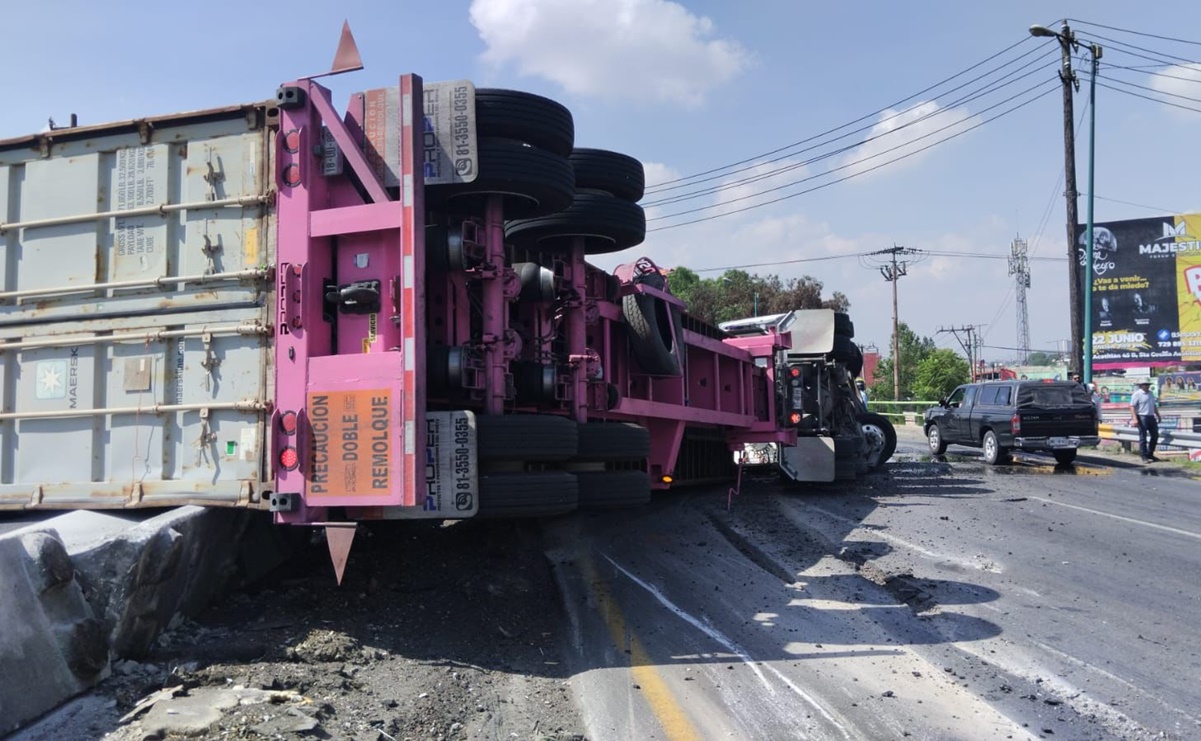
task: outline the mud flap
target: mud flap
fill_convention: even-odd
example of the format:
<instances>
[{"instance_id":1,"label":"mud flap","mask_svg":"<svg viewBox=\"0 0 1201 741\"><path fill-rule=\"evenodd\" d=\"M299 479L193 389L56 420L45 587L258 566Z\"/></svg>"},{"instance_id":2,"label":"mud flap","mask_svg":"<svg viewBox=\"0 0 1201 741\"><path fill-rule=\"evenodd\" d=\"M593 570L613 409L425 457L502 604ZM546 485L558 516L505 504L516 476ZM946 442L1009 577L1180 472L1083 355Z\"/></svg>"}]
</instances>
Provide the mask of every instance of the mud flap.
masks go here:
<instances>
[{"instance_id":1,"label":"mud flap","mask_svg":"<svg viewBox=\"0 0 1201 741\"><path fill-rule=\"evenodd\" d=\"M804 482L829 482L834 480L836 471L834 439L825 437L798 437L796 446L780 446L779 466L784 475L793 481Z\"/></svg>"}]
</instances>

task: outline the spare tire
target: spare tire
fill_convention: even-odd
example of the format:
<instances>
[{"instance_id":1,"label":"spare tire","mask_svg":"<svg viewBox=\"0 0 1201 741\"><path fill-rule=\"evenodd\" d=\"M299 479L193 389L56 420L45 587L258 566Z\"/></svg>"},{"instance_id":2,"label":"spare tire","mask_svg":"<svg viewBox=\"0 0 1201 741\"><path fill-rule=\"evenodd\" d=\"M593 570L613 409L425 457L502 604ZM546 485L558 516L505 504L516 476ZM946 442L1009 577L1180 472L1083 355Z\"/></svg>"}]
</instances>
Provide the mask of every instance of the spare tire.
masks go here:
<instances>
[{"instance_id":1,"label":"spare tire","mask_svg":"<svg viewBox=\"0 0 1201 741\"><path fill-rule=\"evenodd\" d=\"M482 215L488 195L504 196L504 214L506 218L541 216L559 211L570 206L575 195L574 173L565 157L511 139L482 139L479 143L479 174L474 182L428 186L427 191L431 209L476 216Z\"/></svg>"},{"instance_id":2,"label":"spare tire","mask_svg":"<svg viewBox=\"0 0 1201 741\"><path fill-rule=\"evenodd\" d=\"M530 144L562 157L567 157L572 153L574 142L574 122L571 112L560 103L532 93L502 89L480 88L475 90L476 120L477 135L481 138L492 137L512 139Z\"/></svg>"},{"instance_id":3,"label":"spare tire","mask_svg":"<svg viewBox=\"0 0 1201 741\"><path fill-rule=\"evenodd\" d=\"M643 198L645 187L645 173L643 165L639 160L624 154L600 149L577 148L571 154L569 158L574 170L576 187L583 190L599 190L609 193L618 198L634 202Z\"/></svg>"},{"instance_id":4,"label":"spare tire","mask_svg":"<svg viewBox=\"0 0 1201 741\"><path fill-rule=\"evenodd\" d=\"M644 293L634 293L623 297L622 304L624 317L628 328L630 348L638 364L644 372L651 375L672 376L681 376L683 371L681 357L684 351L683 332L680 309L661 299ZM674 335L671 330L673 324L675 328Z\"/></svg>"},{"instance_id":5,"label":"spare tire","mask_svg":"<svg viewBox=\"0 0 1201 741\"><path fill-rule=\"evenodd\" d=\"M541 249L567 248L575 237L583 237L586 254L605 254L620 251L639 244L645 239L646 227L645 215L641 206L605 193L578 193L566 210L534 218L511 221L506 225L506 238L519 246Z\"/></svg>"}]
</instances>

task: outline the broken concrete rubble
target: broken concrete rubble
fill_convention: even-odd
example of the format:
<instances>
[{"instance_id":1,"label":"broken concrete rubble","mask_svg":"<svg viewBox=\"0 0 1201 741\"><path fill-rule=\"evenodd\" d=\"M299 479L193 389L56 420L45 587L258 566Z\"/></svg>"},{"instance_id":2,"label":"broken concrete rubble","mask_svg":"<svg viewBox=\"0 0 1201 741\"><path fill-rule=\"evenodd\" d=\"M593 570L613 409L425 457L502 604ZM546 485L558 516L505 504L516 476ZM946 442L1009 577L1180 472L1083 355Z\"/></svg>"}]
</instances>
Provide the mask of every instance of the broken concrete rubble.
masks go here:
<instances>
[{"instance_id":1,"label":"broken concrete rubble","mask_svg":"<svg viewBox=\"0 0 1201 741\"><path fill-rule=\"evenodd\" d=\"M124 514L76 511L0 536L0 670L0 733L12 731L108 676L110 659L141 659L176 616L194 616L230 583L238 569L240 544L247 527L270 527L263 513L189 506L170 510L147 519ZM261 539L253 558L260 569L279 563L285 553L282 547L263 549Z\"/></svg>"}]
</instances>

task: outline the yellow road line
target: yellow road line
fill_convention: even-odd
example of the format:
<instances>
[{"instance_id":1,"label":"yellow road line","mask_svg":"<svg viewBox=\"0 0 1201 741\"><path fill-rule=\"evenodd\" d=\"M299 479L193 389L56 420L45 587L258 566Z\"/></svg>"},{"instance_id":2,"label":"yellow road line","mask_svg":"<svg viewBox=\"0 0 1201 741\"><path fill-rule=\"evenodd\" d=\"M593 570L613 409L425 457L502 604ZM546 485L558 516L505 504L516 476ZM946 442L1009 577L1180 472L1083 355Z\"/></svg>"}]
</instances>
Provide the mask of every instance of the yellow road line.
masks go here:
<instances>
[{"instance_id":1,"label":"yellow road line","mask_svg":"<svg viewBox=\"0 0 1201 741\"><path fill-rule=\"evenodd\" d=\"M632 677L641 690L650 708L670 741L699 741L703 738L689 719L679 702L662 675L658 671L646 648L630 628L616 600L609 590L608 585L597 572L589 553L578 561L582 573L594 596L598 610L606 625L615 644L628 650L631 664L630 669Z\"/></svg>"}]
</instances>

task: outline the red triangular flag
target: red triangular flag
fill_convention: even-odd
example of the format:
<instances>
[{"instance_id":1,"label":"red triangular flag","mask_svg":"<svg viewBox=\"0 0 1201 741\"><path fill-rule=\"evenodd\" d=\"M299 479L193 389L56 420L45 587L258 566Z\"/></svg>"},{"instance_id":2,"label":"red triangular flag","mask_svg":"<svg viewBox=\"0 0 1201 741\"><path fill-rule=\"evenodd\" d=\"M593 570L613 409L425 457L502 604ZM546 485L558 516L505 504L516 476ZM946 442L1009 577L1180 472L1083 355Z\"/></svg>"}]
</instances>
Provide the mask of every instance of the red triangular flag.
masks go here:
<instances>
[{"instance_id":1,"label":"red triangular flag","mask_svg":"<svg viewBox=\"0 0 1201 741\"><path fill-rule=\"evenodd\" d=\"M327 543L335 571L337 583L340 587L341 584L356 530L356 523L351 522L326 525L325 532Z\"/></svg>"},{"instance_id":2,"label":"red triangular flag","mask_svg":"<svg viewBox=\"0 0 1201 741\"><path fill-rule=\"evenodd\" d=\"M344 21L344 23L338 48L333 61L330 74L334 74L364 69L360 54L350 29L348 21Z\"/></svg>"}]
</instances>

